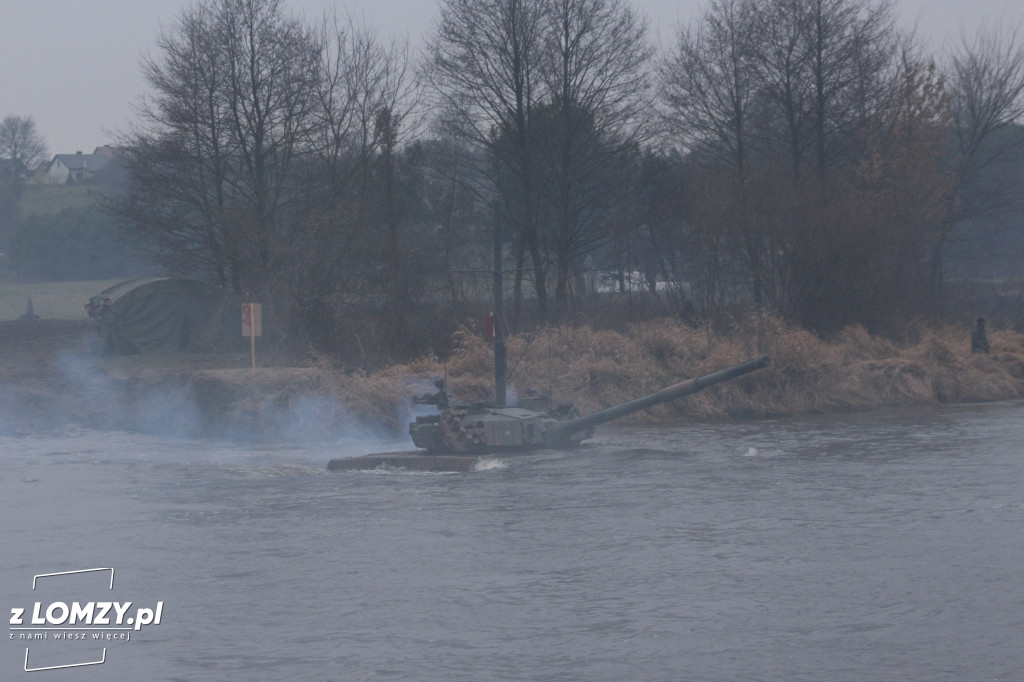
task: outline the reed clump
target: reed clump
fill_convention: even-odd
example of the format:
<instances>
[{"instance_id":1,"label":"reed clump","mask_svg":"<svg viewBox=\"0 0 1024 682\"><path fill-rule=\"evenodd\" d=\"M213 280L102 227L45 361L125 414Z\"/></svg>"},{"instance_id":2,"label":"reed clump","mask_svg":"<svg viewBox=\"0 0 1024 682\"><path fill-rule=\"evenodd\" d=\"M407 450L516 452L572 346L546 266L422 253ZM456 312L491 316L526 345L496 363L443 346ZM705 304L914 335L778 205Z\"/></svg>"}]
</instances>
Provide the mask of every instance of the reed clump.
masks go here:
<instances>
[{"instance_id":1,"label":"reed clump","mask_svg":"<svg viewBox=\"0 0 1024 682\"><path fill-rule=\"evenodd\" d=\"M638 323L625 332L594 329L588 326L553 325L507 339L510 399L531 390L551 395L555 402L572 402L584 414L659 390L665 386L763 355L771 356L771 367L679 400L625 418L623 422L652 424L862 411L903 406L1002 400L1024 397L1024 335L1010 331L990 332L991 354L975 355L970 353L970 330L950 327L922 330L913 341L898 343L852 326L828 341L767 314L733 320L724 331L687 325L671 319ZM372 373L331 372L323 382L352 415L402 427L395 415L403 415L413 395L432 390L431 379L445 377L455 400L487 400L493 393L493 352L490 344L464 329L455 337L455 349L444 363L434 357Z\"/></svg>"}]
</instances>

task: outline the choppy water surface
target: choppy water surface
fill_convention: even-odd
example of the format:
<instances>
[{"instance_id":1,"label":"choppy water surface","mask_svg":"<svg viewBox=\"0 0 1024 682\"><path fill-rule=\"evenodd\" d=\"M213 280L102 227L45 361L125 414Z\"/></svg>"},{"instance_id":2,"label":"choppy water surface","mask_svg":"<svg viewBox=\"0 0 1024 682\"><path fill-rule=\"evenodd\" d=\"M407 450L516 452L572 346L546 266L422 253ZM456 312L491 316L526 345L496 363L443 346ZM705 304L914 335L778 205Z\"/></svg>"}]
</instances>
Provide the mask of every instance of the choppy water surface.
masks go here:
<instances>
[{"instance_id":1,"label":"choppy water surface","mask_svg":"<svg viewBox=\"0 0 1024 682\"><path fill-rule=\"evenodd\" d=\"M1014 403L923 412L666 429L604 430L587 450L494 460L470 474L327 473L328 458L365 451L355 444L261 448L79 431L55 436L0 439L0 503L3 513L0 582L4 613L42 598L30 589L32 575L96 567L116 567L118 585L108 598L165 604L161 624L137 632L131 642L109 644L103 665L35 673L23 673L25 642L8 641L0 649L0 679L76 680L1021 680L1024 668L1024 404ZM41 662L90 657L97 644L45 641L30 645ZM66 593L65 600L106 598Z\"/></svg>"}]
</instances>

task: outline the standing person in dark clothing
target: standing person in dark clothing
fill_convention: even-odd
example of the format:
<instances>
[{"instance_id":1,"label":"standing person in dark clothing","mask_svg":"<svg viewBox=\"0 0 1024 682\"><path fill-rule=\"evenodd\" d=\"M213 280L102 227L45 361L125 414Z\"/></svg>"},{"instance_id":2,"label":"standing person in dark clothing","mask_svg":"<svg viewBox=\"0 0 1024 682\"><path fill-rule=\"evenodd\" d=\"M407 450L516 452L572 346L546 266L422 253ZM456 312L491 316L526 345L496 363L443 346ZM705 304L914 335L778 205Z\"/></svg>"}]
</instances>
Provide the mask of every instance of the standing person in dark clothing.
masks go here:
<instances>
[{"instance_id":1,"label":"standing person in dark clothing","mask_svg":"<svg viewBox=\"0 0 1024 682\"><path fill-rule=\"evenodd\" d=\"M977 317L976 326L972 332L971 339L971 352L988 354L990 349L985 327L985 317Z\"/></svg>"}]
</instances>

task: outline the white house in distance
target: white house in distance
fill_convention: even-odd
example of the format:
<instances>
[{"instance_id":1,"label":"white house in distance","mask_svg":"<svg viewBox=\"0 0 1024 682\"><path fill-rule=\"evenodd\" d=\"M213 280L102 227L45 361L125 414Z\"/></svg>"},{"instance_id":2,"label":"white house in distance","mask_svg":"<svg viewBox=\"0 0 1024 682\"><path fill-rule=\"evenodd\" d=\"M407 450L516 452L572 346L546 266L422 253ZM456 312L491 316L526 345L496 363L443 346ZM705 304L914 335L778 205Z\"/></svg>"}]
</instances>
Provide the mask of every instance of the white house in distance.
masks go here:
<instances>
[{"instance_id":1,"label":"white house in distance","mask_svg":"<svg viewBox=\"0 0 1024 682\"><path fill-rule=\"evenodd\" d=\"M74 154L57 154L49 164L47 172L47 184L51 186L60 186L74 184L88 183L96 180L97 176L110 168L116 153L114 149L108 145L96 148L92 154L84 154L80 151Z\"/></svg>"}]
</instances>

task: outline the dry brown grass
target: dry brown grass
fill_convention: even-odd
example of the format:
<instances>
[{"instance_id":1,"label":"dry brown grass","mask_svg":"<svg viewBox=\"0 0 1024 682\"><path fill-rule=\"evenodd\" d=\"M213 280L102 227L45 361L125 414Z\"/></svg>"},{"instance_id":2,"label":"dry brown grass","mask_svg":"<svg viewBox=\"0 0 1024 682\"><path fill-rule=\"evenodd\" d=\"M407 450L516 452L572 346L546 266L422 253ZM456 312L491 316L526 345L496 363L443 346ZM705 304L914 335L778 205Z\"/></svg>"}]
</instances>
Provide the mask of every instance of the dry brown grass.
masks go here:
<instances>
[{"instance_id":1,"label":"dry brown grass","mask_svg":"<svg viewBox=\"0 0 1024 682\"><path fill-rule=\"evenodd\" d=\"M771 367L680 400L625 418L625 423L673 423L873 410L905 406L1024 398L1024 334L997 330L989 334L991 355L971 355L969 328L919 329L912 342L898 344L852 326L829 342L764 314L734 321L724 334L667 320L635 324L624 333L587 327L553 326L508 339L510 393L524 395L529 388L552 395L556 402L572 402L585 414L652 392L671 384L763 355L772 357ZM8 392L8 403L45 415L78 416L93 428L142 428L135 424L173 418L150 414L156 405L166 405L169 414L184 402L196 409L183 410L183 424L204 433L240 434L253 438L300 435L311 439L359 429L397 435L405 431L413 396L433 391L432 380L446 375L455 400L486 400L493 394L492 347L467 329L455 335L456 350L443 363L432 356L377 372L339 370L328 359L312 357L302 368L283 358L270 367L271 356L253 373L247 354L150 356L103 358L75 355L82 368L72 377L56 361L61 352L82 345L82 325L44 321L27 324L12 322L1 324L5 363L0 363L0 377ZM104 400L96 400L90 393L96 385L104 388Z\"/></svg>"},{"instance_id":2,"label":"dry brown grass","mask_svg":"<svg viewBox=\"0 0 1024 682\"><path fill-rule=\"evenodd\" d=\"M735 321L727 333L720 334L668 320L637 324L625 333L581 327L551 326L532 334L515 336L508 341L510 389L521 394L530 388L574 404L585 414L659 389L667 385L763 355L771 356L772 367L626 419L633 423L660 423L860 411L897 406L1001 400L1024 397L1024 335L1006 330L990 333L991 355L971 355L968 330L948 328L921 332L917 342L899 345L854 326L843 331L834 341L826 341L765 314ZM493 393L492 346L465 330L456 335L457 349L444 365L432 357L372 374L333 372L323 382L353 415L391 423L405 400L425 390L426 380L446 374L456 400L483 400Z\"/></svg>"}]
</instances>

